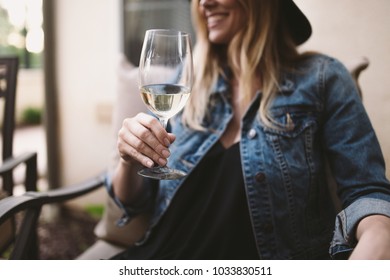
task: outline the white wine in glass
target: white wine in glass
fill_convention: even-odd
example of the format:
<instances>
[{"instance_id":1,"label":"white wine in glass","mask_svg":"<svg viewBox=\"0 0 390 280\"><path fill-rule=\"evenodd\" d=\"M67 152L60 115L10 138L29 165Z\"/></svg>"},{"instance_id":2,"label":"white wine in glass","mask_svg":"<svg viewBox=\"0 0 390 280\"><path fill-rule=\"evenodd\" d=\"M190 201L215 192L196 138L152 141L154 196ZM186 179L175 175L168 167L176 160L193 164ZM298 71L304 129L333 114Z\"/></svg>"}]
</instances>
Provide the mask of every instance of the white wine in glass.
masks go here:
<instances>
[{"instance_id":1,"label":"white wine in glass","mask_svg":"<svg viewBox=\"0 0 390 280\"><path fill-rule=\"evenodd\" d=\"M192 86L193 76L193 68L192 53L190 35L184 32L173 30L157 29L146 31L139 66L139 87L142 99L149 110L157 117L165 129L169 119L183 109L190 95ZM160 180L173 179L179 179L187 174L180 170L172 169L167 166L141 169L138 173L143 176Z\"/></svg>"}]
</instances>

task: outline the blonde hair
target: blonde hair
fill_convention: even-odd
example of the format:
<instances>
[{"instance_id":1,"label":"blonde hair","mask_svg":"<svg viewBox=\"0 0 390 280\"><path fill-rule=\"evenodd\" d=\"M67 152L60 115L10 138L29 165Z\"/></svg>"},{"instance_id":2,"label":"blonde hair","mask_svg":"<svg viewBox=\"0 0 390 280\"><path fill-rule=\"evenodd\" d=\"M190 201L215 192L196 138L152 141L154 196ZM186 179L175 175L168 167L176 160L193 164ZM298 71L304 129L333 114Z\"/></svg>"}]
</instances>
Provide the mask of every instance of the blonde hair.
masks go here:
<instances>
[{"instance_id":1,"label":"blonde hair","mask_svg":"<svg viewBox=\"0 0 390 280\"><path fill-rule=\"evenodd\" d=\"M199 11L199 1L192 1L192 17L196 32L197 41L194 50L194 69L195 73L191 99L186 106L183 113L183 120L185 124L194 129L203 130L202 122L207 113L207 107L210 95L219 75L223 74L222 67L227 66L239 80L239 90L243 95L243 106L247 106L255 96L252 86L257 76L260 75L262 87L262 99L259 110L261 120L267 126L275 126L268 112L268 108L278 89L279 76L282 69L299 56L291 36L287 30L285 25L279 16L279 0L237 0L248 17L248 25L238 32L227 47L210 43L208 39L208 33L205 21ZM225 59L228 65L222 63Z\"/></svg>"}]
</instances>

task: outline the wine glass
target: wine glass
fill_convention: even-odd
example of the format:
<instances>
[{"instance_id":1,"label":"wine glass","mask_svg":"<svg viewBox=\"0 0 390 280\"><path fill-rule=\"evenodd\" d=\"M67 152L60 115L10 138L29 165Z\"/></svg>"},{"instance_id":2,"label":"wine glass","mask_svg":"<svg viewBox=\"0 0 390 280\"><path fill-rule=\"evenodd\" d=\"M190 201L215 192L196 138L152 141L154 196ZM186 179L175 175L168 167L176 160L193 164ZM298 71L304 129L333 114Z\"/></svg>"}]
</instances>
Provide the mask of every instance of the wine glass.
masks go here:
<instances>
[{"instance_id":1,"label":"wine glass","mask_svg":"<svg viewBox=\"0 0 390 280\"><path fill-rule=\"evenodd\" d=\"M162 29L146 30L141 54L139 68L139 87L141 96L143 101L149 110L157 117L165 129L169 119L183 109L190 95L192 86L193 76L193 66L190 34L181 31ZM146 168L139 171L138 174L147 177L161 180L165 179L179 179L187 174L180 170L170 168L167 166L157 166L152 168Z\"/></svg>"}]
</instances>

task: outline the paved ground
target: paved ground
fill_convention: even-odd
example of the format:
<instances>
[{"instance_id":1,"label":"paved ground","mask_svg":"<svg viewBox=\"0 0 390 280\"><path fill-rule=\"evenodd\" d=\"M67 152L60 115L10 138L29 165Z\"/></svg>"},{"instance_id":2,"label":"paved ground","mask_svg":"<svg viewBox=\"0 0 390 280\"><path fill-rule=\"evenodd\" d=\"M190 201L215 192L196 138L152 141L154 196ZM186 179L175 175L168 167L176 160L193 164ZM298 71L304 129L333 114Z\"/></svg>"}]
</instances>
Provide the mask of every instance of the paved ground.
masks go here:
<instances>
[{"instance_id":1,"label":"paved ground","mask_svg":"<svg viewBox=\"0 0 390 280\"><path fill-rule=\"evenodd\" d=\"M47 161L46 140L45 131L43 126L29 126L15 129L14 140L14 154L17 155L26 152L32 151L36 151L38 155L38 170L40 179L38 183L38 188L43 190L47 188L46 180L45 179L47 167ZM15 178L16 182L20 181L23 176L24 170L24 166L20 166L15 172ZM18 194L18 192L22 192L25 190L18 188L15 189L15 194Z\"/></svg>"}]
</instances>

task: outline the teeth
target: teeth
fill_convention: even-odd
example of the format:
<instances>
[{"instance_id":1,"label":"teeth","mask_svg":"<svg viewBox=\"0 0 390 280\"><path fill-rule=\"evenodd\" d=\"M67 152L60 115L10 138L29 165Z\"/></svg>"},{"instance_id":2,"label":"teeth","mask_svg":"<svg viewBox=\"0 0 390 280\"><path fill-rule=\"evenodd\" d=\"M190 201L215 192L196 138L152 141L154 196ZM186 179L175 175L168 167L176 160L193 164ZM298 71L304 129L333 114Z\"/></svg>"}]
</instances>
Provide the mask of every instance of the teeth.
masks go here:
<instances>
[{"instance_id":1,"label":"teeth","mask_svg":"<svg viewBox=\"0 0 390 280\"><path fill-rule=\"evenodd\" d=\"M209 16L208 19L211 20L219 20L223 18L225 16L221 15L212 15L214 16Z\"/></svg>"},{"instance_id":2,"label":"teeth","mask_svg":"<svg viewBox=\"0 0 390 280\"><path fill-rule=\"evenodd\" d=\"M214 16L210 16L207 18L208 24L214 24L221 20L224 16L222 15L212 15Z\"/></svg>"},{"instance_id":3,"label":"teeth","mask_svg":"<svg viewBox=\"0 0 390 280\"><path fill-rule=\"evenodd\" d=\"M212 18L216 19L220 19L224 17L224 15L220 14L214 14L216 15L212 15L208 17L209 19L211 18L214 19Z\"/></svg>"}]
</instances>

